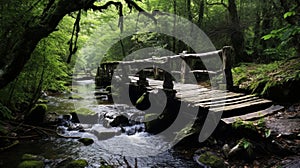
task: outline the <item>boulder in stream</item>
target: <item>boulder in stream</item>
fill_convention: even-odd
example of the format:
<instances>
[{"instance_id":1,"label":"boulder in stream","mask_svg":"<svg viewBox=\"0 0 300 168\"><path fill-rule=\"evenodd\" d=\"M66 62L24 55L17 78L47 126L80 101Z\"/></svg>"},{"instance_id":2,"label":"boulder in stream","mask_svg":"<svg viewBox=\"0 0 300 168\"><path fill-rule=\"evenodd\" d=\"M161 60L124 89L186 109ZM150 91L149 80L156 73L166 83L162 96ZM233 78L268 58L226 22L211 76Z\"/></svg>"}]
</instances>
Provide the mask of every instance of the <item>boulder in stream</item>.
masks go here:
<instances>
[{"instance_id":1,"label":"boulder in stream","mask_svg":"<svg viewBox=\"0 0 300 168\"><path fill-rule=\"evenodd\" d=\"M87 146L93 144L94 142L94 140L90 138L81 138L77 140Z\"/></svg>"},{"instance_id":2,"label":"boulder in stream","mask_svg":"<svg viewBox=\"0 0 300 168\"><path fill-rule=\"evenodd\" d=\"M121 126L121 127L125 126L129 126L130 124L129 125L129 120L126 116L122 115L118 115L120 116L115 117L111 123L110 121L110 126L115 127Z\"/></svg>"},{"instance_id":3,"label":"boulder in stream","mask_svg":"<svg viewBox=\"0 0 300 168\"><path fill-rule=\"evenodd\" d=\"M44 168L44 163L43 161L31 160L25 160L27 161L22 161L18 166L18 168Z\"/></svg>"},{"instance_id":4,"label":"boulder in stream","mask_svg":"<svg viewBox=\"0 0 300 168\"><path fill-rule=\"evenodd\" d=\"M42 156L30 154L23 154L22 159L21 157L22 161L18 166L18 168L43 168L44 166L44 162L45 158Z\"/></svg>"},{"instance_id":5,"label":"boulder in stream","mask_svg":"<svg viewBox=\"0 0 300 168\"><path fill-rule=\"evenodd\" d=\"M79 160L74 160L70 162L66 165L66 168L84 168L88 166L88 162L86 160L82 159L77 159Z\"/></svg>"}]
</instances>

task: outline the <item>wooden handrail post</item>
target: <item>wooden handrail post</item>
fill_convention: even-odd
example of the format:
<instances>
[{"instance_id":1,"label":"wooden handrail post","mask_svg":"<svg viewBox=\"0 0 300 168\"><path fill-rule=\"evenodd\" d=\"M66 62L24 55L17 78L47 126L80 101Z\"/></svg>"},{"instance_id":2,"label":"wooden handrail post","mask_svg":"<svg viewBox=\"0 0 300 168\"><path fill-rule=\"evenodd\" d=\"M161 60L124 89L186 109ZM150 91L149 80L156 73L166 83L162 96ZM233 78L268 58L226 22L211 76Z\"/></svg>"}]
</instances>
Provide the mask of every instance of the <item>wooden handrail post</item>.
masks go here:
<instances>
[{"instance_id":1,"label":"wooden handrail post","mask_svg":"<svg viewBox=\"0 0 300 168\"><path fill-rule=\"evenodd\" d=\"M230 91L231 90L233 89L233 79L231 70L232 66L232 54L233 50L231 46L224 46L222 49L222 56L223 66L223 70L225 74L226 84L226 89Z\"/></svg>"},{"instance_id":2,"label":"wooden handrail post","mask_svg":"<svg viewBox=\"0 0 300 168\"><path fill-rule=\"evenodd\" d=\"M181 59L182 57L181 68L181 83L184 84L185 82L185 75L187 70L186 63L184 59L184 57L187 52L188 51L182 51L184 52L180 53Z\"/></svg>"},{"instance_id":3,"label":"wooden handrail post","mask_svg":"<svg viewBox=\"0 0 300 168\"><path fill-rule=\"evenodd\" d=\"M159 77L159 71L158 66L154 65L153 64L153 69L154 79L158 79Z\"/></svg>"}]
</instances>

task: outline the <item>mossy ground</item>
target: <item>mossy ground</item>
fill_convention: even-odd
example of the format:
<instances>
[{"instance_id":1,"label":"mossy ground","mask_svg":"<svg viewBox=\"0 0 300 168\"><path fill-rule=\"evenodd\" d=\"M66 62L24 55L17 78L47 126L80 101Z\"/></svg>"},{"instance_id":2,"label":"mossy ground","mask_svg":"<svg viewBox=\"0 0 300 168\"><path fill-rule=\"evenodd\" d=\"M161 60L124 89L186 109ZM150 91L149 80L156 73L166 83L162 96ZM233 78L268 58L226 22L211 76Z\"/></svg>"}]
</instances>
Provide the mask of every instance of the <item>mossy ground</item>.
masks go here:
<instances>
[{"instance_id":1,"label":"mossy ground","mask_svg":"<svg viewBox=\"0 0 300 168\"><path fill-rule=\"evenodd\" d=\"M290 99L288 100L299 98L300 96L295 94L295 91L297 91L297 86L300 82L300 58L289 59L280 61L276 61L272 63L267 64L244 63L239 66L232 69L234 85L239 87L239 88L247 91L253 93L273 99L277 100L284 99Z\"/></svg>"}]
</instances>

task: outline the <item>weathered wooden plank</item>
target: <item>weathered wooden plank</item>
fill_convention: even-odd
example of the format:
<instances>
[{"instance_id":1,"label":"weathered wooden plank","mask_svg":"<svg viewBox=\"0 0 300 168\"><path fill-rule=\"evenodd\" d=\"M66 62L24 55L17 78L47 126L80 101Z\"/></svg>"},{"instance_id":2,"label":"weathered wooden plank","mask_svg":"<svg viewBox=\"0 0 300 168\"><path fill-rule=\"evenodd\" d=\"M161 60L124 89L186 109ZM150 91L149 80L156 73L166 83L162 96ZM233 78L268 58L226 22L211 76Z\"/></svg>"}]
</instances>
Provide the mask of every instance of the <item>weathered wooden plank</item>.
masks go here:
<instances>
[{"instance_id":1,"label":"weathered wooden plank","mask_svg":"<svg viewBox=\"0 0 300 168\"><path fill-rule=\"evenodd\" d=\"M211 98L221 96L219 95L224 95L227 93L225 92L221 92L209 90L209 91L194 92L194 94L184 94L180 95L180 93L177 97L184 101L187 101L195 103L203 99Z\"/></svg>"},{"instance_id":2,"label":"weathered wooden plank","mask_svg":"<svg viewBox=\"0 0 300 168\"><path fill-rule=\"evenodd\" d=\"M245 108L258 105L262 105L267 103L271 103L272 101L264 99L258 99L260 100L256 100L252 101L239 104L226 106L224 107L210 108L210 111L217 111L215 112L221 111L225 112L227 111L234 110L238 109Z\"/></svg>"},{"instance_id":3,"label":"weathered wooden plank","mask_svg":"<svg viewBox=\"0 0 300 168\"><path fill-rule=\"evenodd\" d=\"M226 103L235 101L244 100L250 98L255 97L255 95L243 95L239 97L230 97L219 100L214 100L207 102L201 103L204 105L210 105L215 104Z\"/></svg>"},{"instance_id":4,"label":"weathered wooden plank","mask_svg":"<svg viewBox=\"0 0 300 168\"><path fill-rule=\"evenodd\" d=\"M281 110L285 107L278 105L272 105L272 106L266 109L259 111L251 113L250 113L243 115L237 116L226 118L222 118L221 120L227 124L231 124L238 120L250 120L260 118L265 116L268 115L272 114L279 111L280 110Z\"/></svg>"},{"instance_id":5,"label":"weathered wooden plank","mask_svg":"<svg viewBox=\"0 0 300 168\"><path fill-rule=\"evenodd\" d=\"M240 100L229 102L223 103L225 102L216 104L204 105L205 104L201 105L206 108L213 108L225 106L229 106L238 104L250 102L263 100L257 97L251 97L249 98Z\"/></svg>"},{"instance_id":6,"label":"weathered wooden plank","mask_svg":"<svg viewBox=\"0 0 300 168\"><path fill-rule=\"evenodd\" d=\"M175 83L174 89L178 92L183 92L187 91L200 89L204 89L208 90L208 88L201 87L196 85L191 85L187 86L177 85Z\"/></svg>"},{"instance_id":7,"label":"weathered wooden plank","mask_svg":"<svg viewBox=\"0 0 300 168\"><path fill-rule=\"evenodd\" d=\"M197 96L197 100L194 100L193 102L195 107L196 106L200 106L203 104L201 103L208 102L222 100L232 98L243 96L245 95L241 93L225 92L227 93L221 93L221 95L217 95L213 96L212 94L210 95L206 98L200 97L199 99Z\"/></svg>"},{"instance_id":8,"label":"weathered wooden plank","mask_svg":"<svg viewBox=\"0 0 300 168\"><path fill-rule=\"evenodd\" d=\"M212 91L211 90L204 88L199 88L201 89L186 90L177 90L177 95L175 96L183 98L186 97L192 97L197 96L203 94L209 94L207 93Z\"/></svg>"},{"instance_id":9,"label":"weathered wooden plank","mask_svg":"<svg viewBox=\"0 0 300 168\"><path fill-rule=\"evenodd\" d=\"M226 92L218 91L214 90L210 90L208 91L196 92L196 91L191 94L177 94L179 95L175 96L183 101L189 101L189 102L193 100L194 100L193 103L197 103L194 101L205 99L211 98L218 97L222 95L222 96L226 94Z\"/></svg>"}]
</instances>

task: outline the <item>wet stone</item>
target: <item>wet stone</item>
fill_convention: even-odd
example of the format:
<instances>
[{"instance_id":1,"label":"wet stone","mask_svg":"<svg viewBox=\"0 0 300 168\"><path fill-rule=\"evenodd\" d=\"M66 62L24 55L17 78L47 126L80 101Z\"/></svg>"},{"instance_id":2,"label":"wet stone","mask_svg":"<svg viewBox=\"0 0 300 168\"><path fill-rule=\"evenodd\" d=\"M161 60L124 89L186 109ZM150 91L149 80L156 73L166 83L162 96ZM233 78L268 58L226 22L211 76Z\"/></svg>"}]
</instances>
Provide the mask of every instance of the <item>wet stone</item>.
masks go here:
<instances>
[{"instance_id":1,"label":"wet stone","mask_svg":"<svg viewBox=\"0 0 300 168\"><path fill-rule=\"evenodd\" d=\"M110 126L114 127L123 126L129 126L129 120L126 116L122 115L118 116L115 118L113 120L110 124Z\"/></svg>"},{"instance_id":2,"label":"wet stone","mask_svg":"<svg viewBox=\"0 0 300 168\"><path fill-rule=\"evenodd\" d=\"M94 142L94 140L90 138L80 138L78 141L82 143L87 146L93 144Z\"/></svg>"}]
</instances>

